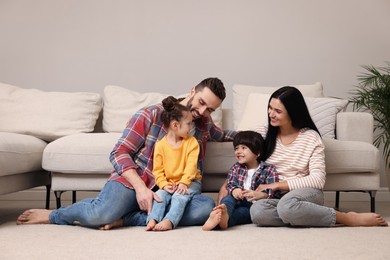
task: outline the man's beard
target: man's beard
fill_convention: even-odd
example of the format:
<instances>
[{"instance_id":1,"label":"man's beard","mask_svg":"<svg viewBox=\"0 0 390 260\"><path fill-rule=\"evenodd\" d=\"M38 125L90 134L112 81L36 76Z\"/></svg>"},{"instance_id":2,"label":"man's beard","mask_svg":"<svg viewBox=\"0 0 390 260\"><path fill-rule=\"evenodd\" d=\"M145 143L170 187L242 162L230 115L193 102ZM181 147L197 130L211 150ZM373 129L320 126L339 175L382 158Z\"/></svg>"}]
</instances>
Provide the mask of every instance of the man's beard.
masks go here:
<instances>
[{"instance_id":1,"label":"man's beard","mask_svg":"<svg viewBox=\"0 0 390 260\"><path fill-rule=\"evenodd\" d=\"M189 108L194 120L195 120L202 117L202 115L200 115L197 111L197 110L192 108L192 102L194 98L193 96L192 98L190 98L187 104L188 109ZM193 111L196 111L196 115L197 115L195 118Z\"/></svg>"}]
</instances>

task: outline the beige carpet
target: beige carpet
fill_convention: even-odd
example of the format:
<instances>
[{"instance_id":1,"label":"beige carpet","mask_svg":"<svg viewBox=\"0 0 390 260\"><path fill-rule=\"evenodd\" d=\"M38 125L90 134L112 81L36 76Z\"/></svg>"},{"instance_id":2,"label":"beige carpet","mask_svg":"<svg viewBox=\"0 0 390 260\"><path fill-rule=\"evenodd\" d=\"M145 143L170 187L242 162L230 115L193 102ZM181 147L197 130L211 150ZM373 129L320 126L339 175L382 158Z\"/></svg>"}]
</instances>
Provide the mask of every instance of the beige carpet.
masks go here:
<instances>
[{"instance_id":1,"label":"beige carpet","mask_svg":"<svg viewBox=\"0 0 390 260\"><path fill-rule=\"evenodd\" d=\"M260 228L253 225L238 226L225 231L203 232L200 227L183 227L169 232L147 232L141 227L133 227L107 231L101 231L75 226L41 225L28 225L18 226L13 223L16 216L24 209L26 202L22 206L12 202L0 202L0 259L130 259L196 259L200 260L207 259L390 259L390 228L374 227L367 228L361 227L354 228L348 227L320 228ZM390 222L390 202L377 204L378 212ZM367 204L363 205L342 203L351 210L361 211L362 208L367 208Z\"/></svg>"},{"instance_id":2,"label":"beige carpet","mask_svg":"<svg viewBox=\"0 0 390 260\"><path fill-rule=\"evenodd\" d=\"M390 259L390 228L351 228L347 227L325 228L259 228L252 225L239 226L226 231L203 232L199 227L187 227L168 232L146 232L140 227L119 229L110 231L101 231L88 229L80 227L48 225L33 225L17 226L12 223L6 223L1 226L0 233L0 259L154 259L287 259Z\"/></svg>"}]
</instances>

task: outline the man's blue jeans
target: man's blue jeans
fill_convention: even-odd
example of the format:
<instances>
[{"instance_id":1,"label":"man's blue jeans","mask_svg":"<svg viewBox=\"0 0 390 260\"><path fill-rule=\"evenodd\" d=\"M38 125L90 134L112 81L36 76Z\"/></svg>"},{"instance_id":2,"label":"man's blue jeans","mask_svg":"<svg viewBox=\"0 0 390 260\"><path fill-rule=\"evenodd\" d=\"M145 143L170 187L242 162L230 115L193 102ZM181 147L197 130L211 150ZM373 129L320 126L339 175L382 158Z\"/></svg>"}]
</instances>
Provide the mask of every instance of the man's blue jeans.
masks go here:
<instances>
[{"instance_id":1,"label":"man's blue jeans","mask_svg":"<svg viewBox=\"0 0 390 260\"><path fill-rule=\"evenodd\" d=\"M250 215L250 207L251 207L253 203L252 202L248 202L246 199L242 200L236 200L233 196L229 195L228 195L221 200L221 204L225 204L226 206L229 217L228 226L229 227L236 225L248 224L252 223Z\"/></svg>"},{"instance_id":2,"label":"man's blue jeans","mask_svg":"<svg viewBox=\"0 0 390 260\"><path fill-rule=\"evenodd\" d=\"M49 217L49 221L53 224L71 225L77 222L83 226L95 228L111 223L122 218L124 221L124 226L145 226L147 216L146 212L140 210L136 198L136 194L134 190L126 187L121 183L113 181L108 181L96 198L85 199L68 206L52 211ZM185 226L194 225L203 225L215 204L213 200L207 196L201 195L195 195L191 201L187 206L179 225Z\"/></svg>"},{"instance_id":3,"label":"man's blue jeans","mask_svg":"<svg viewBox=\"0 0 390 260\"><path fill-rule=\"evenodd\" d=\"M173 224L173 228L176 228L180 221L184 213L186 205L190 202L193 196L201 193L201 182L197 181L193 181L189 187L189 194L184 194L184 195L176 193L171 194L166 191L161 189L156 192L157 196L163 201L159 202L154 201L152 210L151 214L147 217L146 224L152 219L156 220L158 222L162 221L163 219L167 219Z\"/></svg>"}]
</instances>

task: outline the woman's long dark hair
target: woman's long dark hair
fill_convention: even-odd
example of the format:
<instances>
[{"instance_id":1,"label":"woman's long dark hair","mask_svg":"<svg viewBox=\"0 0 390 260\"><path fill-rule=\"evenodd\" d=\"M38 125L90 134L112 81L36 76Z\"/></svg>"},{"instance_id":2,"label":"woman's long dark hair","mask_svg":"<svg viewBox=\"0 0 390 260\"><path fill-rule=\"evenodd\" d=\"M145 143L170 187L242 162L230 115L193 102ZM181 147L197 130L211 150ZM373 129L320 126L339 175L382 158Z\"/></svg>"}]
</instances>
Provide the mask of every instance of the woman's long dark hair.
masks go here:
<instances>
[{"instance_id":1,"label":"woman's long dark hair","mask_svg":"<svg viewBox=\"0 0 390 260\"><path fill-rule=\"evenodd\" d=\"M314 130L320 134L310 115L302 93L296 88L291 86L286 86L280 88L273 93L270 98L268 102L268 107L272 98L279 99L282 104L284 105L291 120L293 127L298 129L307 128ZM275 127L270 124L270 118L268 114L268 130L265 141L265 145L266 147L264 155L262 159L265 160L269 158L274 151L276 144L276 139L279 131L279 127Z\"/></svg>"}]
</instances>

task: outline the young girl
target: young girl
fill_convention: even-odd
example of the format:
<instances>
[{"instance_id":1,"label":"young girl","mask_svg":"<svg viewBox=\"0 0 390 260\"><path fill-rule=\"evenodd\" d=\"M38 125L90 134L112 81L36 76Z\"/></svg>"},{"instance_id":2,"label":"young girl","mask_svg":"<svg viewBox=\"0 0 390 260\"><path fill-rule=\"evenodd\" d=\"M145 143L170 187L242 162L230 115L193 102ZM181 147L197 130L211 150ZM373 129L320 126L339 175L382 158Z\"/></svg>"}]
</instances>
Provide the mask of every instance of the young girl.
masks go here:
<instances>
[{"instance_id":1,"label":"young girl","mask_svg":"<svg viewBox=\"0 0 390 260\"><path fill-rule=\"evenodd\" d=\"M250 208L255 201L251 195L251 199L247 199L248 194L257 193L256 200L264 198L272 198L280 194L274 194L272 190L256 191L260 184L267 184L277 182L278 178L276 170L272 165L264 163L260 158L264 148L264 140L259 133L252 131L242 131L235 136L233 143L235 154L237 161L231 168L227 177L227 189L230 194L221 200L221 204L214 208L208 219L203 226L202 230L209 231L219 226L223 230L235 225L246 224L252 223L250 216Z\"/></svg>"},{"instance_id":2,"label":"young girl","mask_svg":"<svg viewBox=\"0 0 390 260\"><path fill-rule=\"evenodd\" d=\"M197 166L199 153L199 145L195 137L188 135L192 127L192 117L189 108L180 104L176 98L170 96L162 101L164 109L161 115L162 122L167 130L166 136L155 144L153 162L153 173L156 185L160 188L156 193L161 200L161 202L154 201L152 210L146 221L147 226L145 230L163 231L170 230L178 226L187 204L193 195L201 193L201 176L200 171ZM169 211L165 214L166 209L170 205Z\"/></svg>"}]
</instances>

